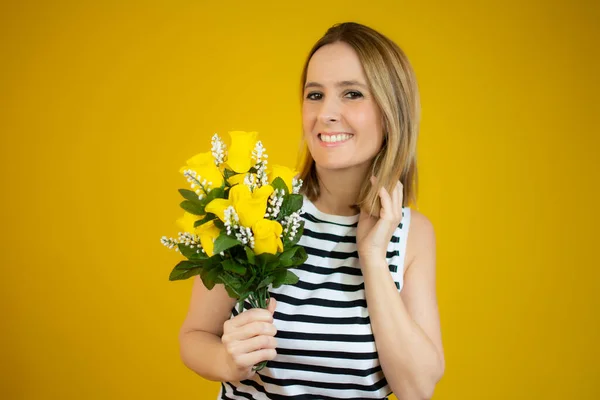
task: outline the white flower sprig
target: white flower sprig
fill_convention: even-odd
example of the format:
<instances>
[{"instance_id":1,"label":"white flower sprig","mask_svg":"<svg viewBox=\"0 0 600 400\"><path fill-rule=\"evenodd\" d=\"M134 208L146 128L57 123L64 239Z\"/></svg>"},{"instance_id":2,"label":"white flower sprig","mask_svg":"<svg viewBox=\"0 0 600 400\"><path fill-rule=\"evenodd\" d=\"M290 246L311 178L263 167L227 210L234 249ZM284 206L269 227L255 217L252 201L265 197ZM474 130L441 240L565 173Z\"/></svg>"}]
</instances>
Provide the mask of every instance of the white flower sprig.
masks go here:
<instances>
[{"instance_id":1,"label":"white flower sprig","mask_svg":"<svg viewBox=\"0 0 600 400\"><path fill-rule=\"evenodd\" d=\"M292 193L294 194L298 194L303 183L303 180L299 178L295 178L295 176L292 181Z\"/></svg>"},{"instance_id":2,"label":"white flower sprig","mask_svg":"<svg viewBox=\"0 0 600 400\"><path fill-rule=\"evenodd\" d=\"M236 239L244 244L248 244L253 250L254 246L254 237L251 228L244 227L239 224L239 217L233 206L229 206L224 212L224 216L225 220L224 224L226 228L227 235L232 235L232 233L235 235Z\"/></svg>"},{"instance_id":3,"label":"white flower sprig","mask_svg":"<svg viewBox=\"0 0 600 400\"><path fill-rule=\"evenodd\" d=\"M227 235L231 235L239 226L239 217L233 206L228 206L224 211L224 219L225 219L224 223L226 230Z\"/></svg>"},{"instance_id":4,"label":"white flower sprig","mask_svg":"<svg viewBox=\"0 0 600 400\"><path fill-rule=\"evenodd\" d=\"M270 196L268 201L267 212L264 217L267 218L276 219L280 211L280 209L284 199L285 191L282 189L275 189Z\"/></svg>"},{"instance_id":5,"label":"white flower sprig","mask_svg":"<svg viewBox=\"0 0 600 400\"><path fill-rule=\"evenodd\" d=\"M293 241L297 234L301 224L300 212L294 212L289 216L285 217L281 224L285 227L284 228L281 236L283 240L287 239Z\"/></svg>"},{"instance_id":6,"label":"white flower sprig","mask_svg":"<svg viewBox=\"0 0 600 400\"><path fill-rule=\"evenodd\" d=\"M247 173L244 178L243 184L244 183L250 190L250 192L254 192L254 191L256 187L260 187L259 183L260 183L256 175L255 174Z\"/></svg>"},{"instance_id":7,"label":"white flower sprig","mask_svg":"<svg viewBox=\"0 0 600 400\"><path fill-rule=\"evenodd\" d=\"M226 146L225 144L216 132L212 137L211 142L212 146L211 150L214 161L216 166L218 167L225 162L226 154Z\"/></svg>"},{"instance_id":8,"label":"white flower sprig","mask_svg":"<svg viewBox=\"0 0 600 400\"><path fill-rule=\"evenodd\" d=\"M265 186L269 184L267 175L266 171L268 162L267 157L266 150L263 145L261 141L257 141L254 149L252 154L252 158L255 162L254 167L256 170L257 179L258 187Z\"/></svg>"},{"instance_id":9,"label":"white flower sprig","mask_svg":"<svg viewBox=\"0 0 600 400\"><path fill-rule=\"evenodd\" d=\"M204 196L209 193L212 189L213 182L209 182L204 178L201 182L202 177L200 177L194 170L188 169L183 173L192 188L198 196L199 199L202 200Z\"/></svg>"},{"instance_id":10,"label":"white flower sprig","mask_svg":"<svg viewBox=\"0 0 600 400\"><path fill-rule=\"evenodd\" d=\"M200 243L200 240L198 236L187 232L178 232L178 239L170 238L163 236L161 239L161 243L166 247L170 249L174 248L176 252L179 252L178 244L183 244L188 247L192 249L196 248L196 253L205 252Z\"/></svg>"},{"instance_id":11,"label":"white flower sprig","mask_svg":"<svg viewBox=\"0 0 600 400\"><path fill-rule=\"evenodd\" d=\"M249 244L250 248L254 249L255 241L251 228L240 226L239 228L239 232L236 233L236 238L244 244Z\"/></svg>"}]
</instances>

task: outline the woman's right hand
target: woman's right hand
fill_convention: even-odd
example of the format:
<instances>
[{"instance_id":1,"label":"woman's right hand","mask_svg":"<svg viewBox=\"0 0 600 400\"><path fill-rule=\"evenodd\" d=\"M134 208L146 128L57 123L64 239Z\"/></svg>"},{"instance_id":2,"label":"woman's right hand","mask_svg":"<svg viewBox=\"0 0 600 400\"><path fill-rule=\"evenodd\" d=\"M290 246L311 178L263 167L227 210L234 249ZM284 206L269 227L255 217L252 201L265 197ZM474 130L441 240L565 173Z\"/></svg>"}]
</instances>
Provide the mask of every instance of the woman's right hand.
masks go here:
<instances>
[{"instance_id":1,"label":"woman's right hand","mask_svg":"<svg viewBox=\"0 0 600 400\"><path fill-rule=\"evenodd\" d=\"M223 326L223 333L221 340L225 347L227 355L227 361L233 377L230 381L239 381L248 379L254 375L253 366L263 361L274 359L277 355L276 351L277 343L275 337L277 330L273 323L273 315L277 301L270 297L267 309L252 309L245 311L226 321Z\"/></svg>"}]
</instances>

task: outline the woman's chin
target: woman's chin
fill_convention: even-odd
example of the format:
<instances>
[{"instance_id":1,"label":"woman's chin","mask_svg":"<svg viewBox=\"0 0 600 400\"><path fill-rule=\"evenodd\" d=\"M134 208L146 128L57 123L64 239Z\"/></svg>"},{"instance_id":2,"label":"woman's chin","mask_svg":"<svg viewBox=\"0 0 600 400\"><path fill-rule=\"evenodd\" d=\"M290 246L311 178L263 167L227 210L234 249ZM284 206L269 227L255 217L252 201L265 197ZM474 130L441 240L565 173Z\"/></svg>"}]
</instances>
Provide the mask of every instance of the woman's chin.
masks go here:
<instances>
[{"instance_id":1,"label":"woman's chin","mask_svg":"<svg viewBox=\"0 0 600 400\"><path fill-rule=\"evenodd\" d=\"M318 168L322 170L342 170L350 168L354 165L353 164L349 162L345 162L340 160L335 160L327 159L325 160L315 160L315 162Z\"/></svg>"}]
</instances>

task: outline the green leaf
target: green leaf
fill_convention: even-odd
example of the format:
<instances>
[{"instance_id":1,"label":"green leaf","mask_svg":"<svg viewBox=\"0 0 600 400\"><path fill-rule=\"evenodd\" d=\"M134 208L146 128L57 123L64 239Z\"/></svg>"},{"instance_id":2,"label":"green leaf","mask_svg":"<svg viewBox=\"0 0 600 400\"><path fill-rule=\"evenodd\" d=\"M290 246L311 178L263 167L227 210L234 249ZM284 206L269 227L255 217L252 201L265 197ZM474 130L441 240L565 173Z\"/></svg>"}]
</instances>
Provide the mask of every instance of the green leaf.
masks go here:
<instances>
[{"instance_id":1,"label":"green leaf","mask_svg":"<svg viewBox=\"0 0 600 400\"><path fill-rule=\"evenodd\" d=\"M225 179L229 179L229 178L238 174L234 171L226 168L225 170L224 168L224 177Z\"/></svg>"},{"instance_id":2,"label":"green leaf","mask_svg":"<svg viewBox=\"0 0 600 400\"><path fill-rule=\"evenodd\" d=\"M224 230L225 228L224 222L219 219L215 219L214 222L215 227L216 227L221 230Z\"/></svg>"},{"instance_id":3,"label":"green leaf","mask_svg":"<svg viewBox=\"0 0 600 400\"><path fill-rule=\"evenodd\" d=\"M221 233L219 237L215 240L214 245L213 254L219 254L235 246L243 244L240 241L229 236L225 233Z\"/></svg>"},{"instance_id":4,"label":"green leaf","mask_svg":"<svg viewBox=\"0 0 600 400\"><path fill-rule=\"evenodd\" d=\"M170 281L187 279L192 276L197 275L201 273L202 267L196 262L185 260L179 262L173 269L170 274L169 279Z\"/></svg>"},{"instance_id":5,"label":"green leaf","mask_svg":"<svg viewBox=\"0 0 600 400\"><path fill-rule=\"evenodd\" d=\"M279 259L281 266L285 267L296 266L303 264L307 260L308 256L304 247L296 245L282 252Z\"/></svg>"},{"instance_id":6,"label":"green leaf","mask_svg":"<svg viewBox=\"0 0 600 400\"><path fill-rule=\"evenodd\" d=\"M196 221L194 224L194 226L195 228L213 220L217 218L217 217L215 214L211 213L207 213L204 218L201 219Z\"/></svg>"},{"instance_id":7,"label":"green leaf","mask_svg":"<svg viewBox=\"0 0 600 400\"><path fill-rule=\"evenodd\" d=\"M178 189L179 193L187 200L198 203L200 202L199 196L193 191L185 189Z\"/></svg>"},{"instance_id":8,"label":"green leaf","mask_svg":"<svg viewBox=\"0 0 600 400\"><path fill-rule=\"evenodd\" d=\"M222 272L222 268L219 266L214 266L211 268L204 268L200 276L202 280L204 285L208 290L212 290L216 283L221 283L220 276Z\"/></svg>"},{"instance_id":9,"label":"green leaf","mask_svg":"<svg viewBox=\"0 0 600 400\"><path fill-rule=\"evenodd\" d=\"M253 274L246 282L242 287L243 297L248 297L250 294L249 290L254 282L256 278L257 277Z\"/></svg>"},{"instance_id":10,"label":"green leaf","mask_svg":"<svg viewBox=\"0 0 600 400\"><path fill-rule=\"evenodd\" d=\"M290 194L289 193L287 186L281 177L276 177L271 184L274 188L275 189L283 189L286 195Z\"/></svg>"},{"instance_id":11,"label":"green leaf","mask_svg":"<svg viewBox=\"0 0 600 400\"><path fill-rule=\"evenodd\" d=\"M202 267L202 263L198 261L184 260L182 261L181 261L176 265L174 269L181 270L191 269L193 268Z\"/></svg>"},{"instance_id":12,"label":"green leaf","mask_svg":"<svg viewBox=\"0 0 600 400\"><path fill-rule=\"evenodd\" d=\"M186 211L192 214L201 216L205 214L204 208L203 206L195 202L188 200L184 200L184 201L180 203L181 208L182 208Z\"/></svg>"},{"instance_id":13,"label":"green leaf","mask_svg":"<svg viewBox=\"0 0 600 400\"><path fill-rule=\"evenodd\" d=\"M292 258L296 253L300 247L301 246L294 246L283 252L279 255L279 260L280 262L285 261L290 261L291 263Z\"/></svg>"},{"instance_id":14,"label":"green leaf","mask_svg":"<svg viewBox=\"0 0 600 400\"><path fill-rule=\"evenodd\" d=\"M250 247L246 246L244 246L244 249L247 257L248 263L252 264L254 265L256 261L254 252Z\"/></svg>"},{"instance_id":15,"label":"green leaf","mask_svg":"<svg viewBox=\"0 0 600 400\"><path fill-rule=\"evenodd\" d=\"M292 265L297 266L301 265L305 263L308 257L308 256L304 247L300 246L298 246L298 250L297 251L292 258Z\"/></svg>"},{"instance_id":16,"label":"green leaf","mask_svg":"<svg viewBox=\"0 0 600 400\"><path fill-rule=\"evenodd\" d=\"M299 279L297 275L296 275L292 272L288 270L284 269L285 270L280 270L275 273L275 278L273 282L273 288L277 288L285 284L293 284L297 283Z\"/></svg>"},{"instance_id":17,"label":"green leaf","mask_svg":"<svg viewBox=\"0 0 600 400\"><path fill-rule=\"evenodd\" d=\"M274 269L273 266L277 266L279 262L278 260L278 256L273 254L267 253L262 253L256 257L256 265L258 265L261 272L266 276Z\"/></svg>"},{"instance_id":18,"label":"green leaf","mask_svg":"<svg viewBox=\"0 0 600 400\"><path fill-rule=\"evenodd\" d=\"M183 270L173 269L170 274L169 279L171 281L188 279L189 278L196 275L200 275L202 273L203 269L202 267L198 267L196 268L189 269L187 270Z\"/></svg>"},{"instance_id":19,"label":"green leaf","mask_svg":"<svg viewBox=\"0 0 600 400\"><path fill-rule=\"evenodd\" d=\"M225 288L229 296L234 299L238 300L240 299L240 295L231 287L227 285L224 285Z\"/></svg>"},{"instance_id":20,"label":"green leaf","mask_svg":"<svg viewBox=\"0 0 600 400\"><path fill-rule=\"evenodd\" d=\"M220 277L226 289L230 296L230 297L234 298L239 299L242 295L241 291L242 287L240 280L228 274L223 273Z\"/></svg>"},{"instance_id":21,"label":"green leaf","mask_svg":"<svg viewBox=\"0 0 600 400\"><path fill-rule=\"evenodd\" d=\"M263 279L258 286L257 289L262 289L260 288L267 287L272 283L275 278L275 276L274 275L270 275Z\"/></svg>"},{"instance_id":22,"label":"green leaf","mask_svg":"<svg viewBox=\"0 0 600 400\"><path fill-rule=\"evenodd\" d=\"M224 189L220 187L216 188L213 188L207 195L205 201L206 201L205 205L209 203L213 200L217 198L225 198L224 193Z\"/></svg>"},{"instance_id":23,"label":"green leaf","mask_svg":"<svg viewBox=\"0 0 600 400\"><path fill-rule=\"evenodd\" d=\"M299 278L296 274L289 270L287 270L286 273L286 275L282 284L292 285L296 284L299 280Z\"/></svg>"},{"instance_id":24,"label":"green leaf","mask_svg":"<svg viewBox=\"0 0 600 400\"><path fill-rule=\"evenodd\" d=\"M286 196L285 196L283 201L278 219L288 216L295 212L298 212L301 208L303 204L303 196L300 194L291 194Z\"/></svg>"},{"instance_id":25,"label":"green leaf","mask_svg":"<svg viewBox=\"0 0 600 400\"><path fill-rule=\"evenodd\" d=\"M243 276L244 275L246 274L246 268L235 261L230 259L226 260L225 259L222 263L223 269L226 271L232 272Z\"/></svg>"},{"instance_id":26,"label":"green leaf","mask_svg":"<svg viewBox=\"0 0 600 400\"><path fill-rule=\"evenodd\" d=\"M190 260L194 260L196 261L201 260L205 260L209 258L206 253L205 253L201 251L199 253L197 252L198 248L197 247L193 248L191 248L183 243L178 243L178 247L182 255L183 255Z\"/></svg>"},{"instance_id":27,"label":"green leaf","mask_svg":"<svg viewBox=\"0 0 600 400\"><path fill-rule=\"evenodd\" d=\"M259 265L264 265L278 260L278 256L274 254L268 253L263 253L256 256L256 259L259 260Z\"/></svg>"}]
</instances>

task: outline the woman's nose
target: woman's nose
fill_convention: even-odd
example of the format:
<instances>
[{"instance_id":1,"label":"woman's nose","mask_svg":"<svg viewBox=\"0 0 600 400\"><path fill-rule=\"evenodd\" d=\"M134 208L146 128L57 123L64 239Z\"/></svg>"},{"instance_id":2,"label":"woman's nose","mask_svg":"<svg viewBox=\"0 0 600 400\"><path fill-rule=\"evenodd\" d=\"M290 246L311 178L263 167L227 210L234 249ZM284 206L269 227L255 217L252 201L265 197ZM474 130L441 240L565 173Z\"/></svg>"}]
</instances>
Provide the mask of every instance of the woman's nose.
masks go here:
<instances>
[{"instance_id":1,"label":"woman's nose","mask_svg":"<svg viewBox=\"0 0 600 400\"><path fill-rule=\"evenodd\" d=\"M338 122L340 119L340 113L339 104L333 99L326 99L323 103L319 114L319 118L322 123L329 124L334 122Z\"/></svg>"}]
</instances>

